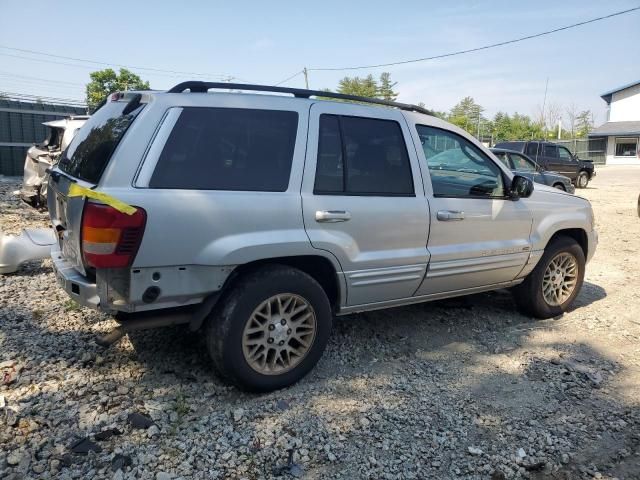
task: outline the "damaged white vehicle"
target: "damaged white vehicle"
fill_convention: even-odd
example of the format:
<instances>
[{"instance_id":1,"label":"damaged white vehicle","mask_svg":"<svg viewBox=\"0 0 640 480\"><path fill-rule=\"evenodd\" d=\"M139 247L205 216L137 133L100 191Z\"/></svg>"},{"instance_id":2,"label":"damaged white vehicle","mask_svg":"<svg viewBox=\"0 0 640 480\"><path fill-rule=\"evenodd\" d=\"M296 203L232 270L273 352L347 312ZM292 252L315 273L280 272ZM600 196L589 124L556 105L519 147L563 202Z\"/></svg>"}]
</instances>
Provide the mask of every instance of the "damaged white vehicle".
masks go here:
<instances>
[{"instance_id":1,"label":"damaged white vehicle","mask_svg":"<svg viewBox=\"0 0 640 480\"><path fill-rule=\"evenodd\" d=\"M44 141L29 148L25 160L23 185L19 193L20 197L27 203L36 208L46 208L47 187L48 175L46 170L57 163L61 153L65 150L77 132L90 116L71 116L71 117L42 123L48 128L48 135Z\"/></svg>"}]
</instances>

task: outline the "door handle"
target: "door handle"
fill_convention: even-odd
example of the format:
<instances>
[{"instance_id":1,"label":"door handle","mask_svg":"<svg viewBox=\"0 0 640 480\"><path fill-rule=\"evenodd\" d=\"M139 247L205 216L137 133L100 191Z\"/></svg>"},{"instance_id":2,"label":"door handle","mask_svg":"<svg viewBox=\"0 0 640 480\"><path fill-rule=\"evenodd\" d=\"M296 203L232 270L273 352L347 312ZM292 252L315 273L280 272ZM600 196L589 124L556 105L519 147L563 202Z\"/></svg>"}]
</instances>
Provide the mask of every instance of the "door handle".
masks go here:
<instances>
[{"instance_id":1,"label":"door handle","mask_svg":"<svg viewBox=\"0 0 640 480\"><path fill-rule=\"evenodd\" d=\"M348 211L340 210L333 210L329 211L316 211L315 216L315 221L323 223L331 223L342 222L347 221L351 219L351 215Z\"/></svg>"},{"instance_id":2,"label":"door handle","mask_svg":"<svg viewBox=\"0 0 640 480\"><path fill-rule=\"evenodd\" d=\"M437 219L440 221L459 221L465 219L465 214L461 211L457 211L443 210L437 212Z\"/></svg>"}]
</instances>

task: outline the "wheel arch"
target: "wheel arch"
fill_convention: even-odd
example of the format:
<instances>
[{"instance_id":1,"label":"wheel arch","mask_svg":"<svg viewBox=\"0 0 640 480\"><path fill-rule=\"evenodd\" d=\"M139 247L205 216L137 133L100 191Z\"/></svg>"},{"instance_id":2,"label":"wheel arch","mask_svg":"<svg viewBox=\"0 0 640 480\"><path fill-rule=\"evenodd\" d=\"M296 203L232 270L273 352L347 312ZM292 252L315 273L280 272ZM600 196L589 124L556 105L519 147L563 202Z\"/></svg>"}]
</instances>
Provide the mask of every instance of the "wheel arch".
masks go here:
<instances>
[{"instance_id":1,"label":"wheel arch","mask_svg":"<svg viewBox=\"0 0 640 480\"><path fill-rule=\"evenodd\" d=\"M242 264L235 268L221 289L222 294L226 290L231 287L235 280L246 274L254 271L266 265L285 265L302 271L316 280L321 286L326 293L333 311L337 311L342 303L346 300L346 286L342 277L331 260L321 255L296 255L261 259Z\"/></svg>"},{"instance_id":2,"label":"wheel arch","mask_svg":"<svg viewBox=\"0 0 640 480\"><path fill-rule=\"evenodd\" d=\"M583 251L585 258L588 258L588 239L587 234L585 230L581 228L567 228L556 231L550 238L544 248L556 239L563 236L571 238L575 240L579 244Z\"/></svg>"}]
</instances>

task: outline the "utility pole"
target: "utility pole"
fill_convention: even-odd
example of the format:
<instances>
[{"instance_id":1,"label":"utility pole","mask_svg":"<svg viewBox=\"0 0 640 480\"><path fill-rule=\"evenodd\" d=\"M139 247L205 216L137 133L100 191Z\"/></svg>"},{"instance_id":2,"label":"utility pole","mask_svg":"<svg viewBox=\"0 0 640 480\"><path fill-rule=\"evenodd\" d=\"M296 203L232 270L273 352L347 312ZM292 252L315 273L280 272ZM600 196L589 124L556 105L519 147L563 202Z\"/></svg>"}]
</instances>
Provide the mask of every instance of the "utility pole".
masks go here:
<instances>
[{"instance_id":1,"label":"utility pole","mask_svg":"<svg viewBox=\"0 0 640 480\"><path fill-rule=\"evenodd\" d=\"M305 88L308 89L309 89L308 76L308 70L305 66L303 69L303 72L305 80Z\"/></svg>"},{"instance_id":2,"label":"utility pole","mask_svg":"<svg viewBox=\"0 0 640 480\"><path fill-rule=\"evenodd\" d=\"M547 138L546 125L546 117L545 113L546 103L547 94L549 77L546 78L545 90L542 108L542 125L544 136L544 140L548 139Z\"/></svg>"}]
</instances>

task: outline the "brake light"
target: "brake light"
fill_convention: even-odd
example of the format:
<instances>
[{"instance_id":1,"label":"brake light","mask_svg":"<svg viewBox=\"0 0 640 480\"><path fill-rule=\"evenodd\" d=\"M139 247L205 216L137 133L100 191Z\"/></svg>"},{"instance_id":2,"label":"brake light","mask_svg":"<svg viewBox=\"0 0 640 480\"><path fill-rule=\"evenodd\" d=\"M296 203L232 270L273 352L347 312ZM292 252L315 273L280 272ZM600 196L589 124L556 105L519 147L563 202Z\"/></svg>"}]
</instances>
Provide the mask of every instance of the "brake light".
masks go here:
<instances>
[{"instance_id":1,"label":"brake light","mask_svg":"<svg viewBox=\"0 0 640 480\"><path fill-rule=\"evenodd\" d=\"M81 235L82 241L81 245L84 262L91 267L100 268L119 268L131 266L136 255L143 236L146 222L146 212L139 206L133 215L128 215L117 210L111 206L93 203L86 203L83 212Z\"/></svg>"}]
</instances>

